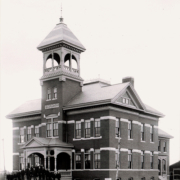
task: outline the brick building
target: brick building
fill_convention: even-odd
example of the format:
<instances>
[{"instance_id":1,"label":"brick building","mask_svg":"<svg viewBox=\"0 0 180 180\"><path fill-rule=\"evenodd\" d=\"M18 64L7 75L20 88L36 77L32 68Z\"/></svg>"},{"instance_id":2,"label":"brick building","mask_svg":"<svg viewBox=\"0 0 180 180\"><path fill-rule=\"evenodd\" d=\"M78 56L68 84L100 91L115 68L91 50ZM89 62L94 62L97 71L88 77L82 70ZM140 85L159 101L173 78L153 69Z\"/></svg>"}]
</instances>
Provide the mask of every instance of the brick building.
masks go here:
<instances>
[{"instance_id":1,"label":"brick building","mask_svg":"<svg viewBox=\"0 0 180 180\"><path fill-rule=\"evenodd\" d=\"M6 116L13 121L13 170L16 171L33 165L42 164L47 169L51 171L60 171L62 175L62 179L91 180L95 179L98 180L114 180L117 174L119 179L124 180L158 180L159 173L158 166L159 143L158 128L158 124L159 118L164 117L161 113L142 102L134 87L134 79L130 77L123 78L121 83L113 85L106 81L99 79L87 82L84 82L80 75L80 54L85 51L85 48L63 21L60 17L60 22L48 35L40 44L38 48L43 54L43 75L40 80L42 91L42 95L41 99L29 101L19 107ZM169 138L166 138L167 141L166 148L169 149ZM169 161L167 160L167 169ZM169 157L167 151L166 156Z\"/></svg>"}]
</instances>

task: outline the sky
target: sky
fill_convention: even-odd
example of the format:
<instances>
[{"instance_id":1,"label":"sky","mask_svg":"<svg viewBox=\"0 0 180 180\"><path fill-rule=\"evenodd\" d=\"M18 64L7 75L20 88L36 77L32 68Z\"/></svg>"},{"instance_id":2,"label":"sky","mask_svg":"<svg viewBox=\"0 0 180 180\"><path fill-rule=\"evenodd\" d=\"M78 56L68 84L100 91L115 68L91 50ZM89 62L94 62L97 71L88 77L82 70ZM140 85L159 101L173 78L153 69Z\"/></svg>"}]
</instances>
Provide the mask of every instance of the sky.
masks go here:
<instances>
[{"instance_id":1,"label":"sky","mask_svg":"<svg viewBox=\"0 0 180 180\"><path fill-rule=\"evenodd\" d=\"M64 18L64 22L71 30L86 48L85 52L81 54L81 76L85 81L99 77L108 80L113 84L121 83L123 77L130 76L134 77L135 81L135 88L141 99L145 103L163 113L165 117L160 119L159 123L159 127L174 137L170 143L170 165L180 160L180 93L180 0L113 0L109 1L99 0L75 0L35 0L0 0L0 11L0 96L0 170L3 170L3 146L5 153L5 166L8 171L12 171L12 122L4 117L10 112L26 101L41 98L41 88L39 80L42 75L43 69L43 57L41 52L36 48L47 35L59 22L59 18L61 14L61 3L63 7L62 14ZM4 137L4 147L2 144Z\"/></svg>"}]
</instances>

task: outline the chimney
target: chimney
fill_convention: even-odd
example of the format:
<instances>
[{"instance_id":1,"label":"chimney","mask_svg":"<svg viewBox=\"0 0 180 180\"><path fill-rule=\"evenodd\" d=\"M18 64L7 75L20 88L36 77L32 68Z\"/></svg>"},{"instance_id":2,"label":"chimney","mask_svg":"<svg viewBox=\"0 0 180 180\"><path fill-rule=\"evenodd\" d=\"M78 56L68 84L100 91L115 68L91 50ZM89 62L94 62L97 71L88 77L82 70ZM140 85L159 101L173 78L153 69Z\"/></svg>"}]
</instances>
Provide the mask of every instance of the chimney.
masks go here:
<instances>
[{"instance_id":1,"label":"chimney","mask_svg":"<svg viewBox=\"0 0 180 180\"><path fill-rule=\"evenodd\" d=\"M133 87L134 87L134 78L132 77L125 77L122 79L122 83L130 82Z\"/></svg>"}]
</instances>

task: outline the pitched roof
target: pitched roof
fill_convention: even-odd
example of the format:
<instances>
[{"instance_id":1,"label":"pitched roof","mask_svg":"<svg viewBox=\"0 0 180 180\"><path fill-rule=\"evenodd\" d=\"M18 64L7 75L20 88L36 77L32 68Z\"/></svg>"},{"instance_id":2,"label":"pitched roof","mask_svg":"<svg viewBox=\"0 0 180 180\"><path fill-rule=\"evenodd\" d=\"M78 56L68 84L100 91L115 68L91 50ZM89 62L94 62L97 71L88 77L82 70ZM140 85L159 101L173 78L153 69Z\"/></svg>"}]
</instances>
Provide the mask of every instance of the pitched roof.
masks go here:
<instances>
[{"instance_id":1,"label":"pitched roof","mask_svg":"<svg viewBox=\"0 0 180 180\"><path fill-rule=\"evenodd\" d=\"M171 171L174 169L172 168L180 168L180 161L177 162L169 166Z\"/></svg>"},{"instance_id":2,"label":"pitched roof","mask_svg":"<svg viewBox=\"0 0 180 180\"><path fill-rule=\"evenodd\" d=\"M28 101L23 104L14 110L5 117L9 118L13 118L20 117L24 116L31 115L41 114L41 99L38 99L34 100Z\"/></svg>"},{"instance_id":3,"label":"pitched roof","mask_svg":"<svg viewBox=\"0 0 180 180\"><path fill-rule=\"evenodd\" d=\"M161 137L167 138L170 139L174 137L172 136L166 132L158 128L158 136Z\"/></svg>"},{"instance_id":4,"label":"pitched roof","mask_svg":"<svg viewBox=\"0 0 180 180\"><path fill-rule=\"evenodd\" d=\"M58 138L48 138L38 137L34 137L28 141L22 148L24 148L28 147L28 143L29 144L33 141L37 141L35 142L39 143L40 146L51 146L66 147L73 147L73 145L68 143L63 142Z\"/></svg>"},{"instance_id":5,"label":"pitched roof","mask_svg":"<svg viewBox=\"0 0 180 180\"><path fill-rule=\"evenodd\" d=\"M112 85L102 82L97 81L92 83L88 83L82 87L82 91L69 101L63 108L65 110L75 108L86 107L94 105L97 105L111 103L116 103L114 102L113 102L116 97L120 97L128 87L134 89L130 84L129 82ZM40 114L41 112L41 99L30 101L29 101L22 105L6 116L7 118L11 118L20 117L27 115ZM143 104L143 108L138 110L144 111L146 113L152 114L161 117L163 116L163 114L147 105L143 103L142 102L139 97L137 97L138 101L142 104ZM131 107L125 104L118 104L119 106L123 106L127 107L132 108L132 105ZM134 95L138 96L137 93Z\"/></svg>"},{"instance_id":6,"label":"pitched roof","mask_svg":"<svg viewBox=\"0 0 180 180\"><path fill-rule=\"evenodd\" d=\"M67 26L67 25L63 23L60 23L55 26L55 27L46 37L38 46L38 47L36 48L41 49L50 45L54 45L59 43L62 42L66 43L70 45L72 45L78 48L79 48L84 51L85 49L85 48L82 44L72 32Z\"/></svg>"}]
</instances>

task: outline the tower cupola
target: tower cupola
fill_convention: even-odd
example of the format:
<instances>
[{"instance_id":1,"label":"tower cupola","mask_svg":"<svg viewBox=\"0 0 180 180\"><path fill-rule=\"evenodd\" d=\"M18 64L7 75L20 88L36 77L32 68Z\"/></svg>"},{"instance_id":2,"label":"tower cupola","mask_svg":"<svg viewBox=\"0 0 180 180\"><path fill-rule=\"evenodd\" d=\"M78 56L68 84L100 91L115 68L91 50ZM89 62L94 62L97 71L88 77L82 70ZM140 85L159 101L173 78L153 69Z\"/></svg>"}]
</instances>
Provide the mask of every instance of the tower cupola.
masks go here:
<instances>
[{"instance_id":1,"label":"tower cupola","mask_svg":"<svg viewBox=\"0 0 180 180\"><path fill-rule=\"evenodd\" d=\"M67 25L63 23L63 19L61 15L60 22L54 28L38 46L37 49L43 52L43 75L41 79L41 81L45 81L51 78L59 77L61 79L67 77L69 77L77 79L82 82L82 80L80 76L80 53L85 51L85 47L82 44L67 26Z\"/></svg>"}]
</instances>

